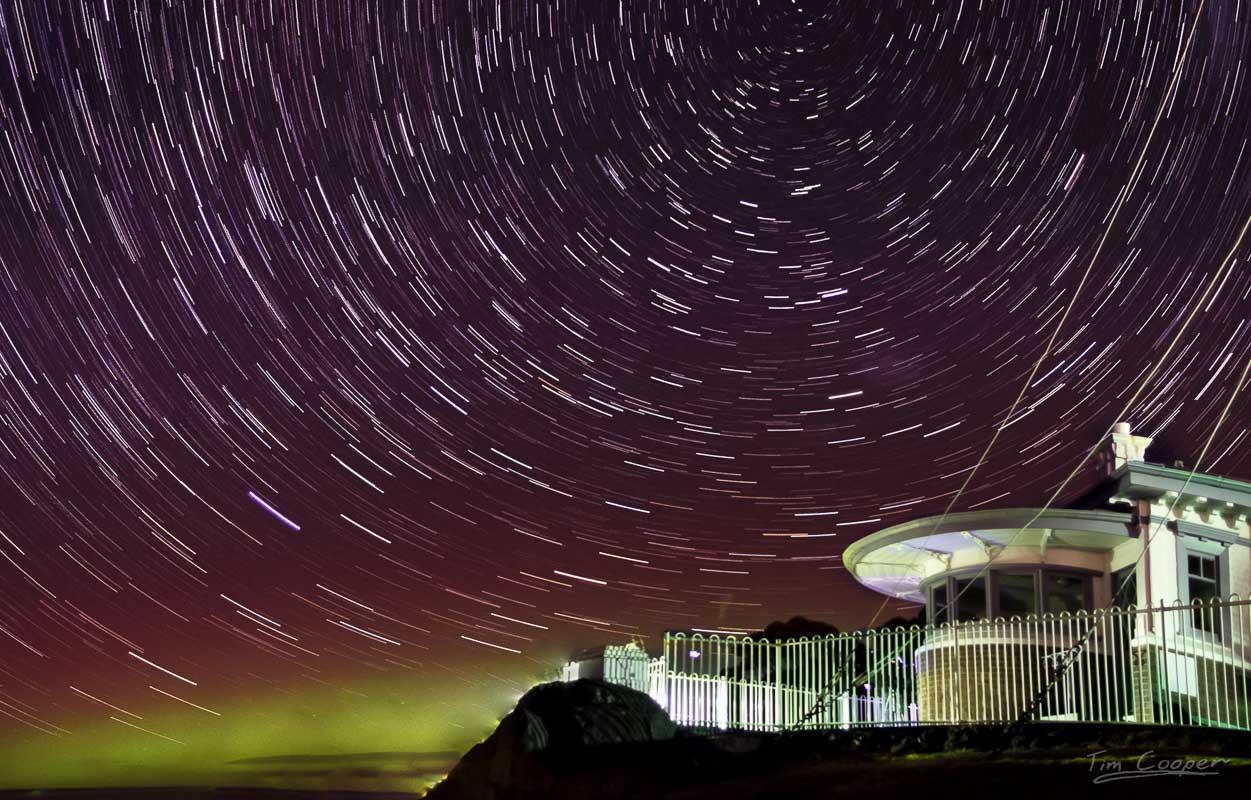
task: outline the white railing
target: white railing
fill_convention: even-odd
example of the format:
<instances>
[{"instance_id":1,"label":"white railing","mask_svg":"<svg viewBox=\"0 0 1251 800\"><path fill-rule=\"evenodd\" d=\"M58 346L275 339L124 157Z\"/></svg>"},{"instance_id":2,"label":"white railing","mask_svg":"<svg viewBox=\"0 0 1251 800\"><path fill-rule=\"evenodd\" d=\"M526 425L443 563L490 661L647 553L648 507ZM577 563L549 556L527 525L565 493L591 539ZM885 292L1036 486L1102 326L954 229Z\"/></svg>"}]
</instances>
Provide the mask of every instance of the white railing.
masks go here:
<instances>
[{"instance_id":1,"label":"white railing","mask_svg":"<svg viewBox=\"0 0 1251 800\"><path fill-rule=\"evenodd\" d=\"M712 635L665 634L661 656L649 659L638 648L605 653L605 678L648 692L678 724L693 727L768 731L928 724L991 723L1043 720L1155 723L1251 729L1251 599L1226 601L1016 617L1000 620L892 628L783 641Z\"/></svg>"},{"instance_id":2,"label":"white railing","mask_svg":"<svg viewBox=\"0 0 1251 800\"><path fill-rule=\"evenodd\" d=\"M649 691L649 657L643 649L635 645L609 646L604 649L603 677L605 681L622 685L644 692Z\"/></svg>"}]
</instances>

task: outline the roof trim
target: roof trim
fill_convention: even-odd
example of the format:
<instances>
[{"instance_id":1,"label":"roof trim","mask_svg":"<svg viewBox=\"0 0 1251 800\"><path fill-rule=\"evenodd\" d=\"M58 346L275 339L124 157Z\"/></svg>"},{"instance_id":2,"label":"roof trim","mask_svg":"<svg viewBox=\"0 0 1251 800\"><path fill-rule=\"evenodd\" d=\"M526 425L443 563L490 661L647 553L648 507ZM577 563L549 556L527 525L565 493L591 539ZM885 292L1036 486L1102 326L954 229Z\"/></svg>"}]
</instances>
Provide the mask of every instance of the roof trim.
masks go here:
<instances>
[{"instance_id":1,"label":"roof trim","mask_svg":"<svg viewBox=\"0 0 1251 800\"><path fill-rule=\"evenodd\" d=\"M843 565L858 579L856 568L863 558L882 547L940 534L964 531L1000 529L1051 529L1074 530L1130 538L1131 515L1126 512L1056 508L1051 509L1014 508L967 512L922 518L909 521L875 532L852 543L843 553Z\"/></svg>"},{"instance_id":2,"label":"roof trim","mask_svg":"<svg viewBox=\"0 0 1251 800\"><path fill-rule=\"evenodd\" d=\"M1167 523L1168 527L1177 535L1183 537L1190 537L1217 542L1227 546L1236 545L1251 547L1251 539L1244 538L1233 531L1225 530L1209 525L1183 520L1172 520Z\"/></svg>"},{"instance_id":3,"label":"roof trim","mask_svg":"<svg viewBox=\"0 0 1251 800\"><path fill-rule=\"evenodd\" d=\"M1157 497L1167 492L1183 493L1189 496L1201 496L1215 501L1231 503L1244 508L1251 505L1251 483L1214 475L1143 462L1130 462L1115 473L1112 477L1116 481L1118 493L1130 495L1148 495Z\"/></svg>"}]
</instances>

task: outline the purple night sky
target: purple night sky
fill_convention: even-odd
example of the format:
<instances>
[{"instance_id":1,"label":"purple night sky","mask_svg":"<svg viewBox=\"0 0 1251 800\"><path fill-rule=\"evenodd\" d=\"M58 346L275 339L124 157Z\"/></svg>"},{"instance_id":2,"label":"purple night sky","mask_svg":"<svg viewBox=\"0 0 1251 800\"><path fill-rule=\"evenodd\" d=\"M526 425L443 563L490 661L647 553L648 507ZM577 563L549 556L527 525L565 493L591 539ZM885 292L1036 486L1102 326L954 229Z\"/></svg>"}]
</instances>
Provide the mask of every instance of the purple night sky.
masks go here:
<instances>
[{"instance_id":1,"label":"purple night sky","mask_svg":"<svg viewBox=\"0 0 1251 800\"><path fill-rule=\"evenodd\" d=\"M138 736L157 748L236 735L261 697L303 702L308 691L431 694L478 690L492 713L569 648L681 628L749 630L801 613L849 629L915 610L860 589L839 563L845 545L886 525L941 511L1060 502L1088 488L1093 467L1078 462L1118 418L1157 438L1152 460L1182 459L1205 470L1247 479L1251 394L1238 385L1251 353L1251 274L1241 237L1251 212L1251 10L1241 1L1040 0L1036 2L546 1L100 3L12 0L0 12L0 722L20 741L73 749L88 730Z\"/></svg>"}]
</instances>

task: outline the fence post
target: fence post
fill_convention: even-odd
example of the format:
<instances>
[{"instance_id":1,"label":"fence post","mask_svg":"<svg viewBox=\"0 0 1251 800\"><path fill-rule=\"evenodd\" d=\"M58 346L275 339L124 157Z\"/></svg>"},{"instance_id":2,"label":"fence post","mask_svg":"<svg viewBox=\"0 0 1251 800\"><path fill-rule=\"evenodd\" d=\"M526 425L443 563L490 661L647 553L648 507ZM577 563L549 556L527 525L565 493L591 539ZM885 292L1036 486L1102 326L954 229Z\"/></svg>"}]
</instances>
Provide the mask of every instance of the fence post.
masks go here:
<instances>
[{"instance_id":1,"label":"fence post","mask_svg":"<svg viewBox=\"0 0 1251 800\"><path fill-rule=\"evenodd\" d=\"M776 730L781 730L784 726L783 716L785 705L783 696L782 667L782 642L775 640L774 645L774 726Z\"/></svg>"},{"instance_id":2,"label":"fence post","mask_svg":"<svg viewBox=\"0 0 1251 800\"><path fill-rule=\"evenodd\" d=\"M953 721L958 724L962 718L961 666L962 656L959 645L959 621L952 623L953 643L950 655L952 663L952 682L954 695L952 701Z\"/></svg>"}]
</instances>

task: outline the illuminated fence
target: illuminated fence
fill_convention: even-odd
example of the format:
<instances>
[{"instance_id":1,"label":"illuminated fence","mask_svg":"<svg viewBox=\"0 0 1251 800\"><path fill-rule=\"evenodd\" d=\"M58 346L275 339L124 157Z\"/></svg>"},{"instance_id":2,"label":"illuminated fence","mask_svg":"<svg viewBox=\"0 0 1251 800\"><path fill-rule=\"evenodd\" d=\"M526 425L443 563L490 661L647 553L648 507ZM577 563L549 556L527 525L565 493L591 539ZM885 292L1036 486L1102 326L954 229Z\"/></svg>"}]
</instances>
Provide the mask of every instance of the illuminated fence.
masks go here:
<instances>
[{"instance_id":1,"label":"illuminated fence","mask_svg":"<svg viewBox=\"0 0 1251 800\"><path fill-rule=\"evenodd\" d=\"M651 660L643 649L633 645L609 646L604 649L603 675L605 681L622 685L644 692L649 692L651 688L649 683Z\"/></svg>"},{"instance_id":2,"label":"illuminated fence","mask_svg":"<svg viewBox=\"0 0 1251 800\"><path fill-rule=\"evenodd\" d=\"M682 726L763 731L961 723L1009 723L1019 719L1172 724L1251 729L1251 601L1235 600L1135 609L1118 609L876 630L776 642L735 636L666 634L661 655L651 659L636 646L605 654L605 676L647 692Z\"/></svg>"}]
</instances>

